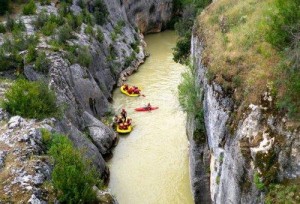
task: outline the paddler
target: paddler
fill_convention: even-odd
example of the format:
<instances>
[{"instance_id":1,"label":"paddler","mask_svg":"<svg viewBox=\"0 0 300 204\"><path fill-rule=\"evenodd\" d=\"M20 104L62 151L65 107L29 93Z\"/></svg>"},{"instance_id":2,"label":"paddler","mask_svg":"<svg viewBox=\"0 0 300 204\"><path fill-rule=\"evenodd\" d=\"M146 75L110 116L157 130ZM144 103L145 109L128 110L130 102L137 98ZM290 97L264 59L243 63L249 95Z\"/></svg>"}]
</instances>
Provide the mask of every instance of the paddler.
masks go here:
<instances>
[{"instance_id":1,"label":"paddler","mask_svg":"<svg viewBox=\"0 0 300 204\"><path fill-rule=\"evenodd\" d=\"M124 84L124 88L123 89L127 91L128 89L128 84Z\"/></svg>"},{"instance_id":2,"label":"paddler","mask_svg":"<svg viewBox=\"0 0 300 204\"><path fill-rule=\"evenodd\" d=\"M140 90L138 89L139 88L134 86L133 89L134 87L134 91L132 91L136 94L140 94Z\"/></svg>"},{"instance_id":3,"label":"paddler","mask_svg":"<svg viewBox=\"0 0 300 204\"><path fill-rule=\"evenodd\" d=\"M126 121L127 115L127 113L125 109L122 109L121 115L124 120L125 121Z\"/></svg>"},{"instance_id":4,"label":"paddler","mask_svg":"<svg viewBox=\"0 0 300 204\"><path fill-rule=\"evenodd\" d=\"M129 127L131 124L132 119L128 118L127 117L127 121L126 121Z\"/></svg>"},{"instance_id":5,"label":"paddler","mask_svg":"<svg viewBox=\"0 0 300 204\"><path fill-rule=\"evenodd\" d=\"M152 108L150 103L148 103L147 106L143 107L147 110L150 111L151 109Z\"/></svg>"}]
</instances>

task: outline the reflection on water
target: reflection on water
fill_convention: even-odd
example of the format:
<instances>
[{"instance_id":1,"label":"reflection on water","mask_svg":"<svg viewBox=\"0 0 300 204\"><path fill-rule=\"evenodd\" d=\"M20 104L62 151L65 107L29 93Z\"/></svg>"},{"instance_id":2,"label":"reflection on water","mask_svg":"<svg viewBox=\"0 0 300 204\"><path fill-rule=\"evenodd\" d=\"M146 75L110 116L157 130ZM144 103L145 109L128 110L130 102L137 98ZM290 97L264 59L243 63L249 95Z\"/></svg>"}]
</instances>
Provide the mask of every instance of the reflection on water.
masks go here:
<instances>
[{"instance_id":1,"label":"reflection on water","mask_svg":"<svg viewBox=\"0 0 300 204\"><path fill-rule=\"evenodd\" d=\"M141 67L138 72L129 78L128 84L141 87L143 93L147 96L137 98L124 96L117 88L114 94L114 107L117 112L124 108L128 111L128 116L133 119L134 129L132 133L127 136L122 136L117 147L115 148L113 157L109 164L111 173L111 177L109 186L112 192L117 198L120 204L186 204L193 203L189 181L188 144L185 128L186 118L184 113L180 109L177 94L177 87L181 79L181 74L184 70L184 67L172 61L172 47L175 47L176 36L174 32L168 31L158 34L150 35L146 36L146 41L148 45L147 50L151 55ZM151 112L135 112L134 108L143 106L149 102L154 106L159 106L159 109Z\"/></svg>"}]
</instances>

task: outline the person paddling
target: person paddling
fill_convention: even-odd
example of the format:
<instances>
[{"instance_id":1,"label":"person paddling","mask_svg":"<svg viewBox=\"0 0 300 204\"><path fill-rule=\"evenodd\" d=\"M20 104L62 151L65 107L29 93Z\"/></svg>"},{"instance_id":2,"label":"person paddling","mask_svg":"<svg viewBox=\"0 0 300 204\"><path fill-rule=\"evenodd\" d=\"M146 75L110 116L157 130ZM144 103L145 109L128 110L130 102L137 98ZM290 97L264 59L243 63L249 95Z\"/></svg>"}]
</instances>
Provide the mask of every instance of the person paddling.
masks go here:
<instances>
[{"instance_id":1,"label":"person paddling","mask_svg":"<svg viewBox=\"0 0 300 204\"><path fill-rule=\"evenodd\" d=\"M125 121L126 121L127 115L127 113L125 109L122 109L121 115L124 120Z\"/></svg>"},{"instance_id":2,"label":"person paddling","mask_svg":"<svg viewBox=\"0 0 300 204\"><path fill-rule=\"evenodd\" d=\"M151 111L151 107L152 108L150 103L148 103L144 108L149 111Z\"/></svg>"}]
</instances>

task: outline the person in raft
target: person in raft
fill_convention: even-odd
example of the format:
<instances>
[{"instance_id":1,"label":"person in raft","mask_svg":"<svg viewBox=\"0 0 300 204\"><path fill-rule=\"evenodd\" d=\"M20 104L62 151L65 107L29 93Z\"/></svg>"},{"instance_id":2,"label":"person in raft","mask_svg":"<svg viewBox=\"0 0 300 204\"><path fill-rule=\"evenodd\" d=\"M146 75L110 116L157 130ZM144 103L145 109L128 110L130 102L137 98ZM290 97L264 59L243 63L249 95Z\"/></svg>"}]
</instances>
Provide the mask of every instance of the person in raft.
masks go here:
<instances>
[{"instance_id":1,"label":"person in raft","mask_svg":"<svg viewBox=\"0 0 300 204\"><path fill-rule=\"evenodd\" d=\"M136 94L140 94L140 89L138 87L134 86L133 87L133 93Z\"/></svg>"},{"instance_id":2,"label":"person in raft","mask_svg":"<svg viewBox=\"0 0 300 204\"><path fill-rule=\"evenodd\" d=\"M126 121L127 115L127 113L125 109L122 109L121 115L123 120Z\"/></svg>"},{"instance_id":3,"label":"person in raft","mask_svg":"<svg viewBox=\"0 0 300 204\"><path fill-rule=\"evenodd\" d=\"M123 86L125 87L123 88L124 90L128 91L128 84L124 84Z\"/></svg>"},{"instance_id":4,"label":"person in raft","mask_svg":"<svg viewBox=\"0 0 300 204\"><path fill-rule=\"evenodd\" d=\"M127 121L126 121L129 127L131 124L132 119L131 118L127 118Z\"/></svg>"}]
</instances>

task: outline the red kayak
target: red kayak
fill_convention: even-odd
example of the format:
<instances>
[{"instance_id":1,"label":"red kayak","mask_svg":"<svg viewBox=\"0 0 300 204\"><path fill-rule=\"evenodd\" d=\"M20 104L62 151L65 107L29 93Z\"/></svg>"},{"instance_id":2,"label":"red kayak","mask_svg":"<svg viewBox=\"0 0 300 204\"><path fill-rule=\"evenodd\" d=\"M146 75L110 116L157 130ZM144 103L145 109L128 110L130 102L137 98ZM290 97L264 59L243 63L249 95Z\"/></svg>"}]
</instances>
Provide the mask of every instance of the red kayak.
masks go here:
<instances>
[{"instance_id":1,"label":"red kayak","mask_svg":"<svg viewBox=\"0 0 300 204\"><path fill-rule=\"evenodd\" d=\"M150 108L143 107L139 108L135 108L136 111L149 111L158 109L158 107L152 107Z\"/></svg>"}]
</instances>

